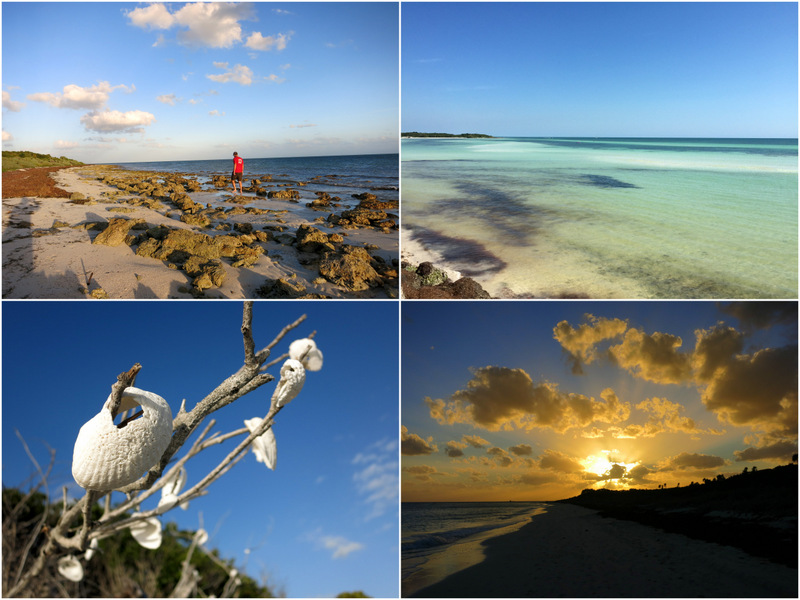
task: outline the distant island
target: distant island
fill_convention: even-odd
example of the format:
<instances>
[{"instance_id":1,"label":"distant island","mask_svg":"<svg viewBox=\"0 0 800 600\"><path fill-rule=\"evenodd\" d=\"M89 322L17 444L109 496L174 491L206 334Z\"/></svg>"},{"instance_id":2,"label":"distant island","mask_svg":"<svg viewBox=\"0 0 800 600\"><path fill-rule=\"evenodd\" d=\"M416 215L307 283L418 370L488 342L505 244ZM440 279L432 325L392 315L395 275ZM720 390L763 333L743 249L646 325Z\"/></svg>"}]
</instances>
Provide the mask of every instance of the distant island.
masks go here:
<instances>
[{"instance_id":1,"label":"distant island","mask_svg":"<svg viewBox=\"0 0 800 600\"><path fill-rule=\"evenodd\" d=\"M493 136L484 134L472 133L451 134L449 133L431 133L409 132L405 132L400 135L405 138L493 138Z\"/></svg>"},{"instance_id":2,"label":"distant island","mask_svg":"<svg viewBox=\"0 0 800 600\"><path fill-rule=\"evenodd\" d=\"M53 167L72 166L82 166L84 163L64 157L53 157L47 154L41 154L28 151L2 151L2 171L4 172L27 168Z\"/></svg>"}]
</instances>

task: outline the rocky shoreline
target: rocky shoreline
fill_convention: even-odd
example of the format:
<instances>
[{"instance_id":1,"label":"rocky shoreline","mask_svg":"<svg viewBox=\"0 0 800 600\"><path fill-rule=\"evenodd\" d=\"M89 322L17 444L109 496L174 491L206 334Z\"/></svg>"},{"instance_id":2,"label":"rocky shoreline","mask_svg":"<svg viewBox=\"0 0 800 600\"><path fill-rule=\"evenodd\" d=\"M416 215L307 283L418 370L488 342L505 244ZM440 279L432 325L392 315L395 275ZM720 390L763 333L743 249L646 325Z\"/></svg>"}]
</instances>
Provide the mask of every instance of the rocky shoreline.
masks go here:
<instances>
[{"instance_id":1,"label":"rocky shoreline","mask_svg":"<svg viewBox=\"0 0 800 600\"><path fill-rule=\"evenodd\" d=\"M4 200L3 297L119 297L396 298L398 294L398 201L381 199L367 190L343 199L324 191L308 192L306 182L275 182L269 173L246 180L243 196L223 191L230 186L229 176L200 177L191 174L125 170L109 166L85 166L60 170L52 175L58 187L69 193L69 199L17 197ZM74 254L71 267L76 285L71 290L33 289L21 281L34 273L45 283L64 274L55 272L59 257L51 255L60 246ZM149 286L148 293L140 294L145 271L151 272L154 265L168 272L169 285ZM125 285L108 285L112 274L118 278L136 278ZM75 268L76 257L81 259L81 268Z\"/></svg>"}]
</instances>

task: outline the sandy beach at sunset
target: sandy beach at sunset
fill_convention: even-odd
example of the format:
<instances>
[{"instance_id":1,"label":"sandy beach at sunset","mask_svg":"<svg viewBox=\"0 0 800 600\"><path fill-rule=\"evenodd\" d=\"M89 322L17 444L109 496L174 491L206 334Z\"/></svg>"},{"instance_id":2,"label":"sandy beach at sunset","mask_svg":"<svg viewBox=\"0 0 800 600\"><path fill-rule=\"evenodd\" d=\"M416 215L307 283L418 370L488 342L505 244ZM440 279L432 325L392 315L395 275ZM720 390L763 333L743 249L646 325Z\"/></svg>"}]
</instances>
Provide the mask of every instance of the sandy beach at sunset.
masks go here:
<instances>
[{"instance_id":1,"label":"sandy beach at sunset","mask_svg":"<svg viewBox=\"0 0 800 600\"><path fill-rule=\"evenodd\" d=\"M125 176L126 171L90 166L61 169L51 175L57 186L68 193L68 198L17 197L3 198L3 298L288 298L313 297L344 298L396 298L398 242L397 230L356 221L358 212L369 217L386 212L363 209L358 199L344 198L337 204L319 199L299 185L294 200L260 197L252 193L237 197L205 183L183 195L192 198L181 207L165 192L124 191L101 180L106 175ZM196 252L177 245L171 255L166 252L168 238L182 235L183 241L225 237L229 249ZM120 234L107 245L96 239L112 224L120 226ZM352 213L353 219L341 221L343 213ZM145 246L155 251L149 254L141 250ZM288 188L269 185L277 191ZM306 206L316 200L317 208Z\"/></svg>"},{"instance_id":2,"label":"sandy beach at sunset","mask_svg":"<svg viewBox=\"0 0 800 600\"><path fill-rule=\"evenodd\" d=\"M635 523L600 517L596 511L573 505L550 504L545 513L533 517L532 522L513 533L484 541L485 558L481 563L444 577L441 581L422 589L407 589L404 581L403 597L518 597L796 597L798 590L798 571L755 557L734 548L692 539Z\"/></svg>"}]
</instances>

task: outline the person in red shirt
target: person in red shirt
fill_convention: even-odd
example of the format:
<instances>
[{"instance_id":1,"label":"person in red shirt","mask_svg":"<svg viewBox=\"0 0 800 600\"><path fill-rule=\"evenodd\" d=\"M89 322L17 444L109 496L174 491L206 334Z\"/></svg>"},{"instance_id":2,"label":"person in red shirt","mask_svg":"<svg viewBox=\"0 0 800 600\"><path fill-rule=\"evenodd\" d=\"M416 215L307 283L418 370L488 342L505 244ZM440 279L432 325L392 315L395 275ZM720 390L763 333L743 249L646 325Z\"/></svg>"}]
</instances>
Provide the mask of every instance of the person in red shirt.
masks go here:
<instances>
[{"instance_id":1,"label":"person in red shirt","mask_svg":"<svg viewBox=\"0 0 800 600\"><path fill-rule=\"evenodd\" d=\"M236 182L238 179L239 185L239 193L242 194L243 166L243 159L239 156L237 152L233 152L233 164L232 181L234 189L234 192L236 192Z\"/></svg>"}]
</instances>

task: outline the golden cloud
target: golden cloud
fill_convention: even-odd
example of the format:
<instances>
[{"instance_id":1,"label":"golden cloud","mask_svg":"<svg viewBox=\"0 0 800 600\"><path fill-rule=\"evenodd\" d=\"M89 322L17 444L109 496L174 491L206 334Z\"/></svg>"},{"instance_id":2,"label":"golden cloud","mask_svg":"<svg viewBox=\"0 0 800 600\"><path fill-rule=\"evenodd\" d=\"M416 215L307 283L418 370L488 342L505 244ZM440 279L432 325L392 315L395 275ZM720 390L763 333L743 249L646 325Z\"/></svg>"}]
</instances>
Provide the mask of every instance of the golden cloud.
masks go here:
<instances>
[{"instance_id":1,"label":"golden cloud","mask_svg":"<svg viewBox=\"0 0 800 600\"><path fill-rule=\"evenodd\" d=\"M600 400L578 394L569 394L558 391L558 385L546 382L535 385L525 370L491 366L474 370L466 389L456 391L449 400L425 398L431 418L442 424L464 423L494 431L502 429L547 427L561 433L571 428L587 426L595 421L614 423L626 420L631 412L629 404L621 402L611 389L603 390Z\"/></svg>"},{"instance_id":2,"label":"golden cloud","mask_svg":"<svg viewBox=\"0 0 800 600\"><path fill-rule=\"evenodd\" d=\"M594 361L597 357L594 347L602 341L615 338L623 334L627 328L627 322L619 319L613 319L597 318L588 313L584 318L589 322L574 328L566 321L559 322L554 329L554 337L568 353L573 373L581 375L583 364L588 364Z\"/></svg>"},{"instance_id":3,"label":"golden cloud","mask_svg":"<svg viewBox=\"0 0 800 600\"><path fill-rule=\"evenodd\" d=\"M637 329L629 329L625 334L622 342L609 348L608 353L613 362L625 369L635 376L656 383L681 383L689 379L691 372L690 355L678 351L683 342L680 337L658 332L649 335Z\"/></svg>"},{"instance_id":4,"label":"golden cloud","mask_svg":"<svg viewBox=\"0 0 800 600\"><path fill-rule=\"evenodd\" d=\"M676 456L667 459L661 463L659 470L664 471L694 469L708 469L720 467L727 463L723 458L716 456L703 454L683 452Z\"/></svg>"},{"instance_id":5,"label":"golden cloud","mask_svg":"<svg viewBox=\"0 0 800 600\"><path fill-rule=\"evenodd\" d=\"M432 443L433 438L429 437L426 441L416 434L409 433L406 426L401 426L401 454L409 456L416 455L426 455L437 451L438 447Z\"/></svg>"},{"instance_id":6,"label":"golden cloud","mask_svg":"<svg viewBox=\"0 0 800 600\"><path fill-rule=\"evenodd\" d=\"M779 348L760 350L751 355L739 355L723 367L718 367L702 395L702 399L707 408L716 413L720 420L736 425L747 425L753 428L796 439L798 419L798 379L797 374L798 358L797 345Z\"/></svg>"}]
</instances>

